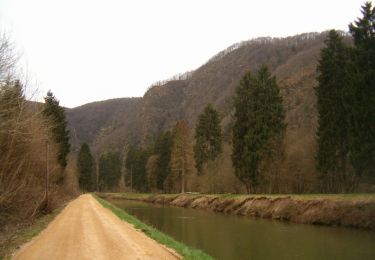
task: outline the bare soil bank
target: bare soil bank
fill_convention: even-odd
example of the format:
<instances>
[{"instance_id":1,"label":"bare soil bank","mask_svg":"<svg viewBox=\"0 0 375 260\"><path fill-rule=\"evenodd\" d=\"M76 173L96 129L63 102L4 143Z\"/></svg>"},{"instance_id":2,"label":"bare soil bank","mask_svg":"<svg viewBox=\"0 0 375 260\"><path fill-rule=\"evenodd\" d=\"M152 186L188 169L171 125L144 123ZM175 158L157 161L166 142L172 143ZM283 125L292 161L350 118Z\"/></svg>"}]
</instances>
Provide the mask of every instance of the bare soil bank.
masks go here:
<instances>
[{"instance_id":1,"label":"bare soil bank","mask_svg":"<svg viewBox=\"0 0 375 260\"><path fill-rule=\"evenodd\" d=\"M183 194L179 195L152 195L148 196L131 194L99 194L99 196L106 198L115 198L137 200L157 204L161 204L189 208L210 210L216 212L245 216L256 217L289 221L296 223L313 224L350 227L369 229L375 230L375 197L371 195L355 197L337 195L337 196L292 196L262 196L258 195L250 196L196 195Z\"/></svg>"}]
</instances>

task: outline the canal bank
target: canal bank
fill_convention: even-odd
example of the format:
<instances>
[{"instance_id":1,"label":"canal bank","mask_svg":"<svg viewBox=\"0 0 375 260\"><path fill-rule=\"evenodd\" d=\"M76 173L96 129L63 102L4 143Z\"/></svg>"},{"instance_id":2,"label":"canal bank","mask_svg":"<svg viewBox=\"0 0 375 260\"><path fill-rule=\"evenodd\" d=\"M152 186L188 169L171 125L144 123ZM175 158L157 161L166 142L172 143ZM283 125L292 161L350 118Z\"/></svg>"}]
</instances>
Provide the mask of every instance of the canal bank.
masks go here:
<instances>
[{"instance_id":1,"label":"canal bank","mask_svg":"<svg viewBox=\"0 0 375 260\"><path fill-rule=\"evenodd\" d=\"M218 260L243 259L261 260L266 259L280 259L329 260L333 259L348 260L356 259L367 260L375 260L375 231L350 228L297 224L289 222L266 219L246 217L235 215L218 213L211 211L157 204L147 203L141 201L121 199L108 199L110 202L131 215L188 246L202 250Z\"/></svg>"},{"instance_id":2,"label":"canal bank","mask_svg":"<svg viewBox=\"0 0 375 260\"><path fill-rule=\"evenodd\" d=\"M211 195L189 194L180 194L176 195L168 194L156 194L158 195L144 194L114 193L102 193L98 196L105 198L113 198L135 200L156 204L207 210L229 214L287 221L295 223L350 227L375 230L375 194L349 195L267 195Z\"/></svg>"}]
</instances>

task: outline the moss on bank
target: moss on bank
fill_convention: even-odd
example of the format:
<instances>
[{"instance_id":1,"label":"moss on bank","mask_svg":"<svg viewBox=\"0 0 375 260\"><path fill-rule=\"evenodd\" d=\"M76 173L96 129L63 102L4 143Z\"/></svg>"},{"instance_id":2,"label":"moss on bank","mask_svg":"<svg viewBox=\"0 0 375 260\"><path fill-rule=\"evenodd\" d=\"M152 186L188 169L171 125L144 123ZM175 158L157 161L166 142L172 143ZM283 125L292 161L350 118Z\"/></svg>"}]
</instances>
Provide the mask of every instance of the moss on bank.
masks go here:
<instances>
[{"instance_id":1,"label":"moss on bank","mask_svg":"<svg viewBox=\"0 0 375 260\"><path fill-rule=\"evenodd\" d=\"M142 231L148 236L158 242L174 250L181 255L185 259L191 260L202 259L214 259L202 251L195 249L193 249L175 240L169 236L161 232L156 229L145 224L136 218L132 216L108 202L94 195L94 197L98 200L100 204L109 209L117 216L121 219L131 224L136 228ZM148 197L147 195L143 197ZM142 195L139 196L142 197Z\"/></svg>"}]
</instances>

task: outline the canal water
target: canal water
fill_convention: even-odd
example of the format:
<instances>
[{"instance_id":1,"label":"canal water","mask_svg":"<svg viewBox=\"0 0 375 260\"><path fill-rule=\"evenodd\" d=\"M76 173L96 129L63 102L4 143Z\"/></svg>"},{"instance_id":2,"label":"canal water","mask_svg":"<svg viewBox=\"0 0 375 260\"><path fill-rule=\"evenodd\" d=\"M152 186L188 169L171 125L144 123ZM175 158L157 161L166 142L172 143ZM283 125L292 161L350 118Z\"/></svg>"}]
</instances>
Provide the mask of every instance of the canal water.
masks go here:
<instances>
[{"instance_id":1,"label":"canal water","mask_svg":"<svg viewBox=\"0 0 375 260\"><path fill-rule=\"evenodd\" d=\"M144 222L154 227L177 240L195 248L200 249L217 259L297 259L336 260L355 259L362 260L375 260L375 232L355 229L297 224L284 222L229 215L201 210L158 205L135 201L113 199L109 201Z\"/></svg>"}]
</instances>

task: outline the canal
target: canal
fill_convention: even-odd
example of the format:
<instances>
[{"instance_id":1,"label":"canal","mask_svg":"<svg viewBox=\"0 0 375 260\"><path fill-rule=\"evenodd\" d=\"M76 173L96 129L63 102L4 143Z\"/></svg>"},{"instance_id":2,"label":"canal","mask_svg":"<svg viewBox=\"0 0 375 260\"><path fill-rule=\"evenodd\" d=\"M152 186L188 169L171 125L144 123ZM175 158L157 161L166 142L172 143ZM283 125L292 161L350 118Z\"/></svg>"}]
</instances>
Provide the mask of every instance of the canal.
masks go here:
<instances>
[{"instance_id":1,"label":"canal","mask_svg":"<svg viewBox=\"0 0 375 260\"><path fill-rule=\"evenodd\" d=\"M312 259L327 260L335 259L339 260L352 259L371 260L375 259L375 232L355 229L297 224L284 222L222 214L201 210L158 205L135 201L111 199L110 202L146 223L169 235L175 239L195 248L200 249L217 259Z\"/></svg>"}]
</instances>

